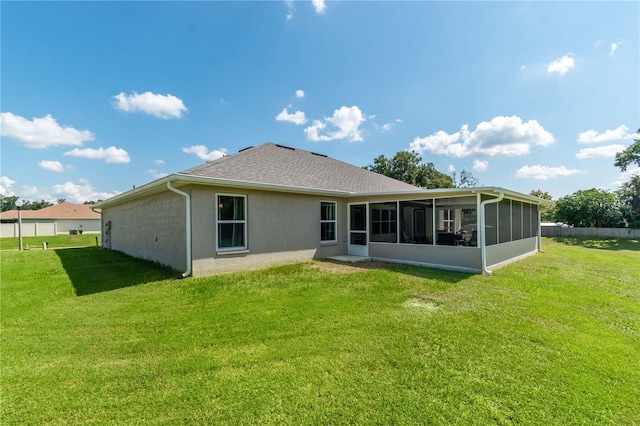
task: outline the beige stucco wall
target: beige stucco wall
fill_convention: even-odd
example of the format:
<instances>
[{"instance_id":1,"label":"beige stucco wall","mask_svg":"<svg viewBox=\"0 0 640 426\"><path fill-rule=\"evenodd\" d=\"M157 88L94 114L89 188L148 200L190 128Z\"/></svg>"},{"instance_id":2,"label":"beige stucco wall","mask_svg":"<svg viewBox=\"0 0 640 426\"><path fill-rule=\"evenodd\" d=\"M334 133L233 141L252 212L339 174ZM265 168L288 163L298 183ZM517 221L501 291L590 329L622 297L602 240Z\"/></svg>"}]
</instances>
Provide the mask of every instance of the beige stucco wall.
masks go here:
<instances>
[{"instance_id":1,"label":"beige stucco wall","mask_svg":"<svg viewBox=\"0 0 640 426\"><path fill-rule=\"evenodd\" d=\"M101 219L58 219L57 222L57 227L56 232L59 234L69 234L70 230L76 230L80 229L80 225L82 225L83 233L101 233Z\"/></svg>"},{"instance_id":2,"label":"beige stucco wall","mask_svg":"<svg viewBox=\"0 0 640 426\"><path fill-rule=\"evenodd\" d=\"M346 254L347 222L345 200L328 197L252 190L230 190L226 188L194 186L190 188L192 198L193 254L193 275L196 276L303 261L335 255ZM216 250L216 215L217 211L216 200L218 194L246 195L247 205L247 252L231 254ZM320 201L337 201L337 243L320 243Z\"/></svg>"},{"instance_id":3,"label":"beige stucco wall","mask_svg":"<svg viewBox=\"0 0 640 426\"><path fill-rule=\"evenodd\" d=\"M167 191L162 193L131 201L125 204L102 209L103 225L110 221L111 226L107 234L105 225L102 228L102 243L104 247L123 252L132 256L158 262L181 271L186 270L185 198L172 192Z\"/></svg>"}]
</instances>

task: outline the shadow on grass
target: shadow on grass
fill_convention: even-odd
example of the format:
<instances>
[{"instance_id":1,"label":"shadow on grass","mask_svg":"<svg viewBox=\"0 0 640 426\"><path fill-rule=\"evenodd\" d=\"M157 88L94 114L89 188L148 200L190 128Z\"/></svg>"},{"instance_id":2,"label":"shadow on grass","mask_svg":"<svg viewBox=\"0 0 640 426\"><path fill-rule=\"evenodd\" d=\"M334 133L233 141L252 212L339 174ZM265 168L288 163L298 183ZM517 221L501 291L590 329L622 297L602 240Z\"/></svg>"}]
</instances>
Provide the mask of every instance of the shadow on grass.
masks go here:
<instances>
[{"instance_id":1,"label":"shadow on grass","mask_svg":"<svg viewBox=\"0 0 640 426\"><path fill-rule=\"evenodd\" d=\"M562 244L605 250L623 250L640 251L640 240L634 239L609 239L589 238L567 237L552 237L553 241Z\"/></svg>"},{"instance_id":2,"label":"shadow on grass","mask_svg":"<svg viewBox=\"0 0 640 426\"><path fill-rule=\"evenodd\" d=\"M345 271L352 270L353 272L367 270L384 269L421 278L436 280L452 284L456 284L476 274L460 272L434 268L389 262L375 261L346 262L330 259L320 259L316 260L317 264L326 266L330 269L342 269Z\"/></svg>"},{"instance_id":3,"label":"shadow on grass","mask_svg":"<svg viewBox=\"0 0 640 426\"><path fill-rule=\"evenodd\" d=\"M173 278L179 275L176 271L155 263L130 257L120 252L104 250L94 247L58 249L55 250L75 290L76 296L83 296Z\"/></svg>"}]
</instances>

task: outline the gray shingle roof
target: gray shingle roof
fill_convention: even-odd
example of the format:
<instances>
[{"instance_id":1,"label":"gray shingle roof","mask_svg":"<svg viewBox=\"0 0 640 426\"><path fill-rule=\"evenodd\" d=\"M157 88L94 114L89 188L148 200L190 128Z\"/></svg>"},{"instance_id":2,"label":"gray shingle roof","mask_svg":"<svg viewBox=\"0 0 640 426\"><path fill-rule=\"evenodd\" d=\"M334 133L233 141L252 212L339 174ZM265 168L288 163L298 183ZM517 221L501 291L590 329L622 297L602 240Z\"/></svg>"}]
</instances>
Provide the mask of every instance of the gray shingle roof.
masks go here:
<instances>
[{"instance_id":1,"label":"gray shingle roof","mask_svg":"<svg viewBox=\"0 0 640 426\"><path fill-rule=\"evenodd\" d=\"M352 192L353 193L370 193L419 190L415 186L372 172L350 164L321 155L295 148L291 148L271 143L265 143L261 145L243 150L235 154L226 156L211 162L188 169L179 174L183 175L234 180L235 181L288 186L303 188Z\"/></svg>"}]
</instances>

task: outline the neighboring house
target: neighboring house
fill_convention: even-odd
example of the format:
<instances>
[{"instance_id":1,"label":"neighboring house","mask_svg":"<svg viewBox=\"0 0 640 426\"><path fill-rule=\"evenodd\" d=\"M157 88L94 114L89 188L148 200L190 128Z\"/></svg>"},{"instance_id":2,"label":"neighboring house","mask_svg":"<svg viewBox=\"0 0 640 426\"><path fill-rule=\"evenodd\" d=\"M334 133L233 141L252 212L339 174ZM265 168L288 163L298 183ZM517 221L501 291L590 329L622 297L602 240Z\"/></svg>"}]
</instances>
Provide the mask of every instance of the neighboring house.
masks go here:
<instances>
[{"instance_id":1,"label":"neighboring house","mask_svg":"<svg viewBox=\"0 0 640 426\"><path fill-rule=\"evenodd\" d=\"M547 202L539 198L496 187L425 190L322 155L271 143L266 143L157 180L96 204L102 211L104 247L168 265L189 275L197 276L335 256L349 255L478 273L535 253L540 249L539 205Z\"/></svg>"},{"instance_id":2,"label":"neighboring house","mask_svg":"<svg viewBox=\"0 0 640 426\"><path fill-rule=\"evenodd\" d=\"M21 210L22 232L23 237L34 236L52 236L60 234L68 234L75 231L98 234L101 232L101 217L99 213L92 210L93 205L73 204L67 201L38 210ZM19 233L18 228L18 210L11 210L0 213L1 237L17 237Z\"/></svg>"}]
</instances>

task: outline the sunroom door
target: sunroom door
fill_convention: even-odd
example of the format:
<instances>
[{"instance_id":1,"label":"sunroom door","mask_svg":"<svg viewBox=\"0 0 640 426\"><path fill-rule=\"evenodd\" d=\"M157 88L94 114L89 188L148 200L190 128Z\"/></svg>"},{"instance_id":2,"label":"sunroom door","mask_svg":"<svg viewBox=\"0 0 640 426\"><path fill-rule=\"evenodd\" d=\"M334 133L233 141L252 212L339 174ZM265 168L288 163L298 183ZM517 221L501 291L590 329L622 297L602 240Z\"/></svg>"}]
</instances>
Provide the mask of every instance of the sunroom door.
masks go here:
<instances>
[{"instance_id":1,"label":"sunroom door","mask_svg":"<svg viewBox=\"0 0 640 426\"><path fill-rule=\"evenodd\" d=\"M368 256L368 227L367 212L368 208L367 204L349 204L349 229L348 252L349 255L358 256Z\"/></svg>"}]
</instances>

